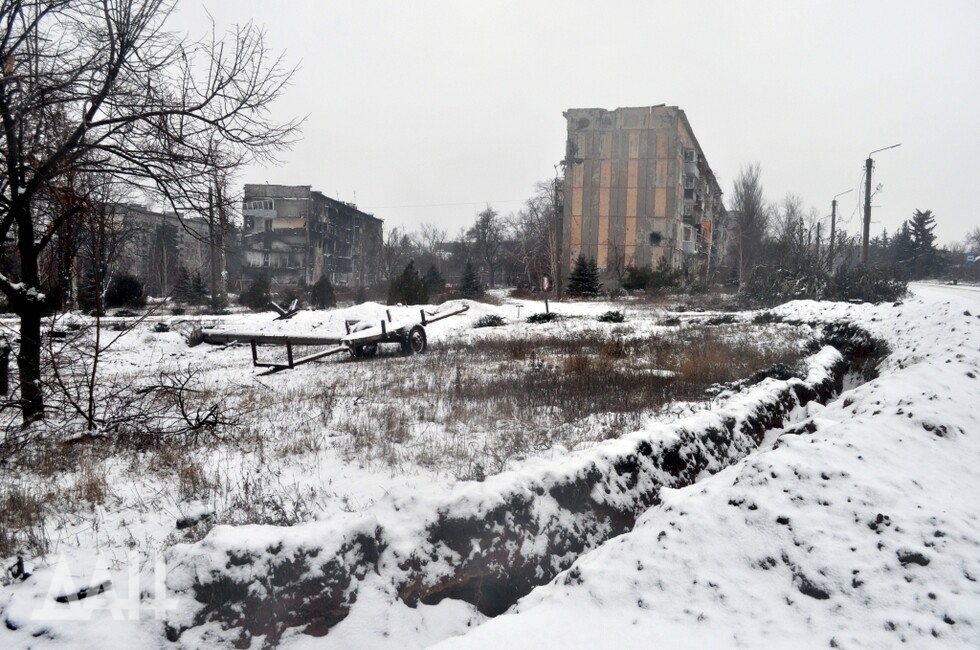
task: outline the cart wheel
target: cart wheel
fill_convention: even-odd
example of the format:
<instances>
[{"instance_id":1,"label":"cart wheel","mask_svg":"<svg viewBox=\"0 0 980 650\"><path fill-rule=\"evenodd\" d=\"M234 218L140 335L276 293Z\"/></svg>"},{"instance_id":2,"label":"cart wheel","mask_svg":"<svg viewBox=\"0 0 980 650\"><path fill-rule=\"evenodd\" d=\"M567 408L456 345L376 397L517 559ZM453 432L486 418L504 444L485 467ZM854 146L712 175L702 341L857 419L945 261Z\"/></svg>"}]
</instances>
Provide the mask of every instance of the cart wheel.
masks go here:
<instances>
[{"instance_id":1,"label":"cart wheel","mask_svg":"<svg viewBox=\"0 0 980 650\"><path fill-rule=\"evenodd\" d=\"M358 357L370 358L376 355L378 348L378 343L368 343L363 345L354 347L352 351L353 356Z\"/></svg>"},{"instance_id":2,"label":"cart wheel","mask_svg":"<svg viewBox=\"0 0 980 650\"><path fill-rule=\"evenodd\" d=\"M424 353L427 347L427 340L424 328L419 325L415 325L409 332L406 338L401 342L402 352L406 356L418 353Z\"/></svg>"}]
</instances>

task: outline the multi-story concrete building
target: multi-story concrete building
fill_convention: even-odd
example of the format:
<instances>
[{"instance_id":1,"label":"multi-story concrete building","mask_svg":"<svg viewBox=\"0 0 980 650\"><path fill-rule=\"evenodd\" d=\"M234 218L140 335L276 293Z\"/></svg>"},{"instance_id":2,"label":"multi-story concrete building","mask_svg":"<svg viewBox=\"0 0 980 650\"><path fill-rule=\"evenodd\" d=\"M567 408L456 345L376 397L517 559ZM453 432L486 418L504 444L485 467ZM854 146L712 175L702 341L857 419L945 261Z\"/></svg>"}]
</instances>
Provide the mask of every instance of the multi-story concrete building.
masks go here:
<instances>
[{"instance_id":1,"label":"multi-story concrete building","mask_svg":"<svg viewBox=\"0 0 980 650\"><path fill-rule=\"evenodd\" d=\"M220 255L218 264L222 275L235 276L241 266L236 226L223 220L212 229L205 218L179 216L173 213L158 213L136 204L120 204L112 207L112 239L116 245L112 253L117 257L115 264L118 270L135 276L142 280L148 295L162 297L172 295L182 271L191 275L200 274L207 280L210 274L212 253Z\"/></svg>"},{"instance_id":2,"label":"multi-story concrete building","mask_svg":"<svg viewBox=\"0 0 980 650\"><path fill-rule=\"evenodd\" d=\"M379 278L383 221L358 210L354 205L329 198L307 186L245 184L243 201L243 284L247 285L261 274L267 275L274 286L286 287L314 283L324 274L336 286L363 286L375 284Z\"/></svg>"},{"instance_id":3,"label":"multi-story concrete building","mask_svg":"<svg viewBox=\"0 0 980 650\"><path fill-rule=\"evenodd\" d=\"M661 105L650 107L606 109L570 109L563 114L567 121L567 144L564 183L564 206L561 227L562 267L567 274L579 254L595 259L598 267L609 275L628 266L656 265L663 257L671 267L699 270L716 265L718 251L712 246L713 236L723 224L722 192L683 110Z\"/></svg>"}]
</instances>

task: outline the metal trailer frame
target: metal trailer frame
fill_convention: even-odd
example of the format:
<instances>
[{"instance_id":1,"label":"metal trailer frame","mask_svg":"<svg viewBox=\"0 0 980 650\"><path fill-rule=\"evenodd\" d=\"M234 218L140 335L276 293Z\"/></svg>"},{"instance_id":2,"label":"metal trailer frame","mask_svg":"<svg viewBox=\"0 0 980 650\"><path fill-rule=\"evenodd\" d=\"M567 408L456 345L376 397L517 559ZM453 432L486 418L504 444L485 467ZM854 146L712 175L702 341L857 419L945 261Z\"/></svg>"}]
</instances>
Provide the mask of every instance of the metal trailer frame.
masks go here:
<instances>
[{"instance_id":1,"label":"metal trailer frame","mask_svg":"<svg viewBox=\"0 0 980 650\"><path fill-rule=\"evenodd\" d=\"M399 344L403 354L407 356L425 352L428 346L425 326L446 318L464 313L470 308L466 304L444 312L428 312L420 310L420 320L394 324L389 310L385 320L380 321L379 325L372 325L367 321L345 321L347 335L339 339L335 337L295 337L271 335L253 336L249 337L254 367L267 368L261 375L268 375L343 352L348 352L351 356L368 358L376 355L379 344ZM258 360L257 347L260 343L285 344L287 359L285 363L268 362ZM333 345L333 347L296 359L293 354L293 344L302 345Z\"/></svg>"}]
</instances>

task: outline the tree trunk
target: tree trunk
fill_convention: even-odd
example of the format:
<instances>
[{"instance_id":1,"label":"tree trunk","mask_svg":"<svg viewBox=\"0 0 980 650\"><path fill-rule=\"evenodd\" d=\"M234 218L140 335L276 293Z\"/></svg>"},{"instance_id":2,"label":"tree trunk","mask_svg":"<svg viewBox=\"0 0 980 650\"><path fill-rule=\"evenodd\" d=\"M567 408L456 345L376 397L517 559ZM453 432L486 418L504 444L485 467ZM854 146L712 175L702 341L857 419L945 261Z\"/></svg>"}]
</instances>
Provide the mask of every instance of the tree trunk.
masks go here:
<instances>
[{"instance_id":1,"label":"tree trunk","mask_svg":"<svg viewBox=\"0 0 980 650\"><path fill-rule=\"evenodd\" d=\"M42 312L39 306L29 305L23 310L20 320L20 349L17 356L22 404L23 424L25 428L35 421L44 418L44 407L41 383L41 320Z\"/></svg>"}]
</instances>

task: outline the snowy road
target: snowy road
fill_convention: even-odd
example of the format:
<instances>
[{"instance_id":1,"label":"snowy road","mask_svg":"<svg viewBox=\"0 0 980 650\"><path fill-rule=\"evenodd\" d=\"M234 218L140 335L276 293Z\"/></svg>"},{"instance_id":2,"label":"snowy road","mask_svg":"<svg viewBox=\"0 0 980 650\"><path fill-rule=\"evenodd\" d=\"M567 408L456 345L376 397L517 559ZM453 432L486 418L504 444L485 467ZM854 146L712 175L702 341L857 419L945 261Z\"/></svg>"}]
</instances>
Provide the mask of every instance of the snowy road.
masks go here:
<instances>
[{"instance_id":1,"label":"snowy road","mask_svg":"<svg viewBox=\"0 0 980 650\"><path fill-rule=\"evenodd\" d=\"M980 287L971 285L951 285L922 282L914 282L909 285L911 290L914 294L925 298L936 299L950 299L963 300L975 302L980 302Z\"/></svg>"}]
</instances>

